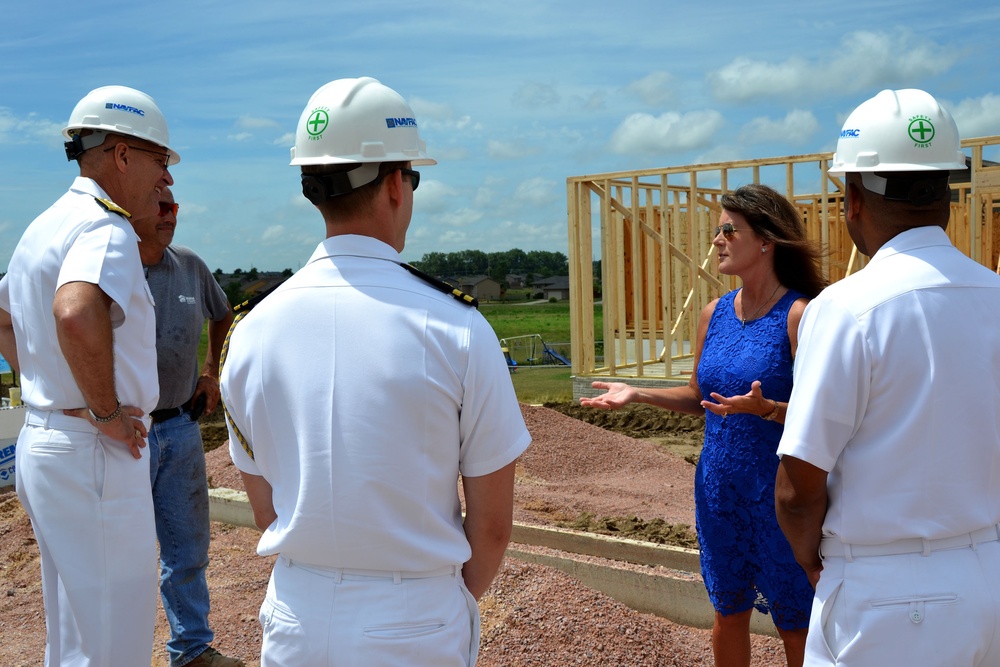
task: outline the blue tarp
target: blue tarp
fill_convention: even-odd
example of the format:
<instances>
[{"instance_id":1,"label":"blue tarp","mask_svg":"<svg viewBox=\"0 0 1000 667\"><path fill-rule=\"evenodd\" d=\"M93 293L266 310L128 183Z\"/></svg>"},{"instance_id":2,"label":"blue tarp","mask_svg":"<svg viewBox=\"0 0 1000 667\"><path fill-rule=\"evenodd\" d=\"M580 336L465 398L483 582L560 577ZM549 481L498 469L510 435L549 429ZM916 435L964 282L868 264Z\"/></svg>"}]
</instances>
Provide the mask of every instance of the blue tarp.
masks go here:
<instances>
[{"instance_id":1,"label":"blue tarp","mask_svg":"<svg viewBox=\"0 0 1000 667\"><path fill-rule=\"evenodd\" d=\"M12 370L8 362L0 355L0 373L11 373Z\"/></svg>"}]
</instances>

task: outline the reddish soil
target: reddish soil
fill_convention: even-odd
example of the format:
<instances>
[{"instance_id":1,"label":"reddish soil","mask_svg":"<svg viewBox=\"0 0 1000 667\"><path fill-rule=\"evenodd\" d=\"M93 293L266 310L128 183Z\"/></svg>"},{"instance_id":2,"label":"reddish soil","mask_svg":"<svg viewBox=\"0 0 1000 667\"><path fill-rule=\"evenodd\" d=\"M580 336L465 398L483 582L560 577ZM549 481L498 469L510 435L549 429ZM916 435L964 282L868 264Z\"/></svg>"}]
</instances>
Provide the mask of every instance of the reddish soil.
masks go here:
<instances>
[{"instance_id":1,"label":"reddish soil","mask_svg":"<svg viewBox=\"0 0 1000 667\"><path fill-rule=\"evenodd\" d=\"M693 465L674 451L696 450L701 438L700 420L647 409L608 413L572 406L522 407L534 443L519 461L515 499L515 521L547 525L564 525L587 513L599 518L632 516L645 522L659 519L668 524L693 524ZM480 667L535 665L679 666L712 664L709 632L681 626L651 615L641 614L551 568L507 559L493 585L480 602L483 624ZM259 665L260 629L256 615L265 590L272 560L256 556L257 530L214 523L208 576L213 602L211 620L218 650L241 657L250 665ZM0 492L0 663L17 667L42 664L45 633L37 548L28 520L10 486ZM243 488L224 448L225 428L216 414L204 426L210 487ZM772 666L785 665L779 641L770 637L753 637L754 665ZM161 610L157 621L153 666L168 665L163 644L169 632Z\"/></svg>"}]
</instances>

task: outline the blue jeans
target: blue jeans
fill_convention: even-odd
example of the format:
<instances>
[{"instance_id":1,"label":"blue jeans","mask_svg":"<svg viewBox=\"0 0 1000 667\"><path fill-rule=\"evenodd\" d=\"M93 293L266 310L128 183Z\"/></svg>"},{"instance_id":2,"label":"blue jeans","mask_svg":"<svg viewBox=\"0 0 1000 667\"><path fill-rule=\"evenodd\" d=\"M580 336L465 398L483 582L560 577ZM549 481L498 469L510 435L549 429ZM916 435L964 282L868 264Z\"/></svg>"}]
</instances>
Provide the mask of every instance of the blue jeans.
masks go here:
<instances>
[{"instance_id":1,"label":"blue jeans","mask_svg":"<svg viewBox=\"0 0 1000 667\"><path fill-rule=\"evenodd\" d=\"M207 623L210 603L206 577L210 536L209 502L204 451L199 425L185 413L166 421L152 425L149 430L148 443L156 532L160 547L160 594L172 633L166 647L173 667L185 665L206 650L215 636Z\"/></svg>"}]
</instances>

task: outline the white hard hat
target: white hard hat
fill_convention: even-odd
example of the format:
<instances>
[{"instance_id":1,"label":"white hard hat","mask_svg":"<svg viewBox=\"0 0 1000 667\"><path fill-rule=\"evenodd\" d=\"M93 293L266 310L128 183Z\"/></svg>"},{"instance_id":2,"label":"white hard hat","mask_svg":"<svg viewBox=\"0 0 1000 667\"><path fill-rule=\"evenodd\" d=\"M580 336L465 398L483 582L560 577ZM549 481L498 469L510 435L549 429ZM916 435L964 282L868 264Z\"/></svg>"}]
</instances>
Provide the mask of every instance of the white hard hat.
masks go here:
<instances>
[{"instance_id":1,"label":"white hard hat","mask_svg":"<svg viewBox=\"0 0 1000 667\"><path fill-rule=\"evenodd\" d=\"M884 90L855 109L844 124L828 174L840 175L849 172L898 172L966 169L965 154L961 151L958 128L950 113L929 94L917 89Z\"/></svg>"},{"instance_id":2,"label":"white hard hat","mask_svg":"<svg viewBox=\"0 0 1000 667\"><path fill-rule=\"evenodd\" d=\"M365 168L349 171L351 186L356 188L377 178L377 164L384 162L410 162L414 165L434 165L436 161L426 155L426 146L420 138L412 109L398 93L371 77L337 79L319 88L312 96L302 113L297 126L295 146L291 148L291 166L371 163Z\"/></svg>"},{"instance_id":3,"label":"white hard hat","mask_svg":"<svg viewBox=\"0 0 1000 667\"><path fill-rule=\"evenodd\" d=\"M66 145L68 158L72 160L85 150L102 145L108 133L135 137L163 147L169 155L167 165L174 165L180 161L180 155L169 147L169 135L165 118L152 98L143 92L128 87L114 85L95 89L78 102L71 113L68 125L63 131L63 135L69 140ZM81 137L80 130L92 130L91 134Z\"/></svg>"}]
</instances>

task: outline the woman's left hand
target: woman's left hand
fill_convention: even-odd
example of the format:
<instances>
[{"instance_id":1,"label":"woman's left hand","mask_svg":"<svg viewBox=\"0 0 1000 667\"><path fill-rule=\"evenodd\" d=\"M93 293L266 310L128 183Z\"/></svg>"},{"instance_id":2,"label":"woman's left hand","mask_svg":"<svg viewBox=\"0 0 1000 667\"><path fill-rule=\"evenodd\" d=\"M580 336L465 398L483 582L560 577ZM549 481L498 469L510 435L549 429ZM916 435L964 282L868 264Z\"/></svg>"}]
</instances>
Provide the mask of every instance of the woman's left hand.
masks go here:
<instances>
[{"instance_id":1,"label":"woman's left hand","mask_svg":"<svg viewBox=\"0 0 1000 667\"><path fill-rule=\"evenodd\" d=\"M760 416L768 414L774 408L770 400L763 398L760 381L753 381L750 392L744 395L726 397L714 392L710 394L715 403L704 399L701 403L702 407L715 414L724 417L729 414L749 413Z\"/></svg>"}]
</instances>

